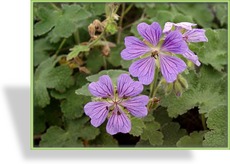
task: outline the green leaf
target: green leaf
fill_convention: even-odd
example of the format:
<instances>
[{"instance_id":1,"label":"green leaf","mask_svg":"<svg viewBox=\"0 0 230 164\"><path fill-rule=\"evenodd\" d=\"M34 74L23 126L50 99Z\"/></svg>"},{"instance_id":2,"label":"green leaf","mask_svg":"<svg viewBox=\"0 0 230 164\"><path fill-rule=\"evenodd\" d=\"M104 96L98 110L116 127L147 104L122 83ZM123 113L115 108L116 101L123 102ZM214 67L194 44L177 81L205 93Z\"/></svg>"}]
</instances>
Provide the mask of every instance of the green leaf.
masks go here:
<instances>
[{"instance_id":1,"label":"green leaf","mask_svg":"<svg viewBox=\"0 0 230 164\"><path fill-rule=\"evenodd\" d=\"M89 55L87 57L86 66L90 71L92 73L96 73L100 70L103 65L103 57L100 51L98 50L94 50L92 51L91 51Z\"/></svg>"},{"instance_id":2,"label":"green leaf","mask_svg":"<svg viewBox=\"0 0 230 164\"><path fill-rule=\"evenodd\" d=\"M34 36L39 36L44 34L50 31L56 24L56 22L61 14L59 11L46 7L43 6L37 9L37 11L36 16L37 14L37 17L41 20L35 24L34 27Z\"/></svg>"},{"instance_id":3,"label":"green leaf","mask_svg":"<svg viewBox=\"0 0 230 164\"><path fill-rule=\"evenodd\" d=\"M223 4L225 3L219 4L218 3L213 6L213 7L216 13L216 16L219 20L221 25L224 26L222 25L227 24L228 9L227 3Z\"/></svg>"},{"instance_id":4,"label":"green leaf","mask_svg":"<svg viewBox=\"0 0 230 164\"><path fill-rule=\"evenodd\" d=\"M56 67L51 70L48 73L45 78L47 88L54 88L59 91L65 91L66 88L68 88L74 84L74 80L72 76L71 77L72 71L69 67L65 65L61 65L61 66Z\"/></svg>"},{"instance_id":5,"label":"green leaf","mask_svg":"<svg viewBox=\"0 0 230 164\"><path fill-rule=\"evenodd\" d=\"M117 147L118 145L118 143L116 139L114 139L114 137L106 132L106 124L102 124L100 127L100 132L101 132L94 140L90 141L90 146L96 147L100 146L101 147Z\"/></svg>"},{"instance_id":6,"label":"green leaf","mask_svg":"<svg viewBox=\"0 0 230 164\"><path fill-rule=\"evenodd\" d=\"M98 15L103 15L101 14L105 13L105 4L103 3L91 3L89 4L84 4L84 9L92 13L93 16Z\"/></svg>"},{"instance_id":7,"label":"green leaf","mask_svg":"<svg viewBox=\"0 0 230 164\"><path fill-rule=\"evenodd\" d=\"M80 52L88 52L90 49L88 45L77 45L75 46L71 49L69 50L71 51L67 56L67 60L69 60L78 56Z\"/></svg>"},{"instance_id":8,"label":"green leaf","mask_svg":"<svg viewBox=\"0 0 230 164\"><path fill-rule=\"evenodd\" d=\"M159 106L161 107L159 107L155 110L153 111L153 115L155 119L155 121L156 121L162 125L163 127L163 125L172 121L172 117L171 119L168 115L168 113L166 109L166 108Z\"/></svg>"},{"instance_id":9,"label":"green leaf","mask_svg":"<svg viewBox=\"0 0 230 164\"><path fill-rule=\"evenodd\" d=\"M193 132L189 135L187 135L181 138L180 139L177 143L177 145L176 143L177 147L202 147L202 144L204 135L204 131L199 131L201 132L194 131L196 132Z\"/></svg>"},{"instance_id":10,"label":"green leaf","mask_svg":"<svg viewBox=\"0 0 230 164\"><path fill-rule=\"evenodd\" d=\"M121 63L120 61L122 68L127 69L128 69L133 62L133 60L127 60L129 61L125 60L121 60Z\"/></svg>"},{"instance_id":11,"label":"green leaf","mask_svg":"<svg viewBox=\"0 0 230 164\"><path fill-rule=\"evenodd\" d=\"M80 88L75 91L75 94L80 95L88 96L92 96L88 89L89 83L86 84Z\"/></svg>"},{"instance_id":12,"label":"green leaf","mask_svg":"<svg viewBox=\"0 0 230 164\"><path fill-rule=\"evenodd\" d=\"M180 125L179 124L174 122L169 122L171 123L166 123L162 128L162 132L164 136L164 139L163 146L168 147L175 147L178 140L183 136L187 134L186 130L184 129L180 129Z\"/></svg>"},{"instance_id":13,"label":"green leaf","mask_svg":"<svg viewBox=\"0 0 230 164\"><path fill-rule=\"evenodd\" d=\"M34 79L34 94L35 106L37 105L41 107L44 107L49 104L50 100L49 94L47 90L47 88L55 88L56 90L63 91L67 88L74 84L74 80L71 75L72 74L72 70L67 66L61 65L63 66L54 67L55 63L54 57L50 58L49 58L41 63L38 67L35 72Z\"/></svg>"},{"instance_id":14,"label":"green leaf","mask_svg":"<svg viewBox=\"0 0 230 164\"><path fill-rule=\"evenodd\" d=\"M179 13L176 15L175 16L173 19L174 24L175 23L186 22L194 22L192 17L189 15L184 15Z\"/></svg>"},{"instance_id":15,"label":"green leaf","mask_svg":"<svg viewBox=\"0 0 230 164\"><path fill-rule=\"evenodd\" d=\"M79 119L68 121L67 120L67 125L65 129L55 126L50 127L45 134L42 135L40 145L42 147L81 147L83 146L82 139L85 141L95 139L96 137L99 133L99 129L95 128L87 123L88 122L88 118L84 117Z\"/></svg>"},{"instance_id":16,"label":"green leaf","mask_svg":"<svg viewBox=\"0 0 230 164\"><path fill-rule=\"evenodd\" d=\"M163 30L163 28L165 23L167 22L171 22L173 21L174 15L173 16L172 12L163 10L159 10L159 12L158 10L154 19L153 17L153 21L155 21L159 23L161 26Z\"/></svg>"},{"instance_id":17,"label":"green leaf","mask_svg":"<svg viewBox=\"0 0 230 164\"><path fill-rule=\"evenodd\" d=\"M199 107L199 113L205 113L207 118L209 112L219 106L228 104L227 103L226 94L222 91L222 87L227 85L226 81L224 80L224 76L220 73L209 67L207 67L203 66L200 71L200 75L199 76L192 72L185 77L189 83L189 87L187 91L183 93L183 96L179 97L174 96L176 95L171 94L162 98L160 102L161 106L169 108L167 110L170 117L177 117L177 116L185 113L189 110L195 107Z\"/></svg>"},{"instance_id":18,"label":"green leaf","mask_svg":"<svg viewBox=\"0 0 230 164\"><path fill-rule=\"evenodd\" d=\"M120 54L123 49L124 49L124 45L122 44L117 45L115 48L111 48L111 51L109 57L107 57L107 59L109 62L111 64L115 67L117 67L121 65L121 59L122 61Z\"/></svg>"},{"instance_id":19,"label":"green leaf","mask_svg":"<svg viewBox=\"0 0 230 164\"><path fill-rule=\"evenodd\" d=\"M205 137L205 140L203 142L203 146L210 147L227 147L228 141L228 120L227 115L228 115L226 106L221 106L221 107L214 109L209 113L209 116L207 120L207 127L212 131L207 132L204 137Z\"/></svg>"},{"instance_id":20,"label":"green leaf","mask_svg":"<svg viewBox=\"0 0 230 164\"><path fill-rule=\"evenodd\" d=\"M81 147L83 146L82 142L78 139L74 140L75 139L70 139L68 132L67 132L59 127L55 126L51 126L44 135L42 135L40 143L41 148L42 147Z\"/></svg>"},{"instance_id":21,"label":"green leaf","mask_svg":"<svg viewBox=\"0 0 230 164\"><path fill-rule=\"evenodd\" d=\"M160 128L160 124L154 121L152 122L147 122L145 125L146 127L141 135L141 139L144 140L148 140L152 146L159 146L163 144L163 134L159 131L158 131Z\"/></svg>"},{"instance_id":22,"label":"green leaf","mask_svg":"<svg viewBox=\"0 0 230 164\"><path fill-rule=\"evenodd\" d=\"M98 81L99 77L103 75L107 75L110 76L110 77L115 85L117 81L117 79L120 75L121 74L125 73L128 74L130 74L126 71L122 70L114 70L110 69L112 70L104 70L100 72L97 74L89 76L86 78L88 81L93 82Z\"/></svg>"},{"instance_id":23,"label":"green leaf","mask_svg":"<svg viewBox=\"0 0 230 164\"><path fill-rule=\"evenodd\" d=\"M82 27L82 25L81 21L86 19L90 17L91 13L87 11L78 5L74 4L70 5L65 4L61 5L61 8L55 7L57 8L44 7L44 6L39 9L38 10L38 14L37 14L40 20L40 21L35 24L34 28L34 34L35 36L39 36L44 34L48 32L52 29L52 34L51 36L51 41L53 36L57 42L59 37L60 38L65 37L63 38L68 38L77 28Z\"/></svg>"},{"instance_id":24,"label":"green leaf","mask_svg":"<svg viewBox=\"0 0 230 164\"><path fill-rule=\"evenodd\" d=\"M34 108L34 112L33 115L34 113L33 120L34 118L33 122L34 121L33 127L34 125L33 132L35 134L39 134L45 131L46 127L45 122L45 118L44 111L42 109L38 108Z\"/></svg>"},{"instance_id":25,"label":"green leaf","mask_svg":"<svg viewBox=\"0 0 230 164\"><path fill-rule=\"evenodd\" d=\"M61 104L60 106L63 113L65 117L69 119L73 119L78 118L82 116L84 112L83 108L86 103L89 102L90 98L85 96L76 95L75 92L75 87L72 87L71 89L64 93L51 92L51 95L55 97L55 98L59 98L61 101L62 99ZM61 96L56 96L59 94Z\"/></svg>"},{"instance_id":26,"label":"green leaf","mask_svg":"<svg viewBox=\"0 0 230 164\"><path fill-rule=\"evenodd\" d=\"M49 51L54 49L54 47L48 42L46 38L42 38L42 39L35 40L34 42L34 46L33 50L34 48L33 57L33 65L36 66L38 65L43 61L49 58Z\"/></svg>"},{"instance_id":27,"label":"green leaf","mask_svg":"<svg viewBox=\"0 0 230 164\"><path fill-rule=\"evenodd\" d=\"M143 132L144 127L145 129L145 125L142 119L134 117L132 117L131 120L132 128L130 132L128 132L134 136L140 136Z\"/></svg>"},{"instance_id":28,"label":"green leaf","mask_svg":"<svg viewBox=\"0 0 230 164\"><path fill-rule=\"evenodd\" d=\"M207 65L209 64L219 71L222 71L227 64L227 30L223 29L214 30L208 29L206 31L206 35L209 41L204 43L199 44L201 45L200 46L198 53L196 48L195 51L199 57L199 59L202 63Z\"/></svg>"},{"instance_id":29,"label":"green leaf","mask_svg":"<svg viewBox=\"0 0 230 164\"><path fill-rule=\"evenodd\" d=\"M173 4L173 5L176 9L182 13L182 14L191 16L196 22L198 24L203 27L210 27L214 18L214 16L208 6L208 4L189 3L187 4ZM193 11L195 10L196 12Z\"/></svg>"}]
</instances>

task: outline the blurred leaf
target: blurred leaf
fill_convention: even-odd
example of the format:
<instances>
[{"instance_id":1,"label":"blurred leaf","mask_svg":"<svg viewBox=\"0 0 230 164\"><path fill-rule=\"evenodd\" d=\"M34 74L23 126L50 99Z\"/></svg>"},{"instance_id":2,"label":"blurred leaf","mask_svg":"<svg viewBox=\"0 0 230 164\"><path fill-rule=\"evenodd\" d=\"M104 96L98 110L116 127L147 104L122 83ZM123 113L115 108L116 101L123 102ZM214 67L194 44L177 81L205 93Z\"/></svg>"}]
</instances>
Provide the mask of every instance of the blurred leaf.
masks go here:
<instances>
[{"instance_id":1,"label":"blurred leaf","mask_svg":"<svg viewBox=\"0 0 230 164\"><path fill-rule=\"evenodd\" d=\"M153 111L153 115L155 119L155 121L156 121L162 125L163 127L163 125L172 121L172 117L171 119L168 115L168 113L166 109L167 108L164 108L160 106L161 107L159 107L155 110Z\"/></svg>"},{"instance_id":2,"label":"blurred leaf","mask_svg":"<svg viewBox=\"0 0 230 164\"><path fill-rule=\"evenodd\" d=\"M187 133L185 129L180 129L180 127L179 123L171 122L167 123L162 127L162 132L164 136L164 139L163 146L168 147L175 147L177 142L181 137L186 135Z\"/></svg>"},{"instance_id":3,"label":"blurred leaf","mask_svg":"<svg viewBox=\"0 0 230 164\"><path fill-rule=\"evenodd\" d=\"M213 6L216 13L216 16L219 20L222 27L224 24L227 24L228 8L227 3L223 4L225 3L220 3L219 5L218 3Z\"/></svg>"},{"instance_id":4,"label":"blurred leaf","mask_svg":"<svg viewBox=\"0 0 230 164\"><path fill-rule=\"evenodd\" d=\"M120 61L122 68L127 69L128 69L133 62L133 60L127 60L129 61L125 60L121 60L121 63Z\"/></svg>"},{"instance_id":5,"label":"blurred leaf","mask_svg":"<svg viewBox=\"0 0 230 164\"><path fill-rule=\"evenodd\" d=\"M121 51L125 48L124 47L123 43L118 45L114 48L111 48L111 51L109 57L107 57L107 59L109 62L111 64L115 67L117 67L121 65L121 60L122 60L120 55Z\"/></svg>"},{"instance_id":6,"label":"blurred leaf","mask_svg":"<svg viewBox=\"0 0 230 164\"><path fill-rule=\"evenodd\" d=\"M99 80L99 77L103 75L107 75L110 76L110 77L115 85L117 81L117 79L120 75L121 74L125 73L128 74L130 74L126 71L122 70L104 70L98 73L99 74L92 75L87 77L86 79L91 82L95 82Z\"/></svg>"},{"instance_id":7,"label":"blurred leaf","mask_svg":"<svg viewBox=\"0 0 230 164\"><path fill-rule=\"evenodd\" d=\"M34 110L33 115L34 113L33 119L34 123L33 121L33 133L35 134L39 134L45 131L46 126L45 123L45 118L44 111L42 109L38 108L34 108Z\"/></svg>"},{"instance_id":8,"label":"blurred leaf","mask_svg":"<svg viewBox=\"0 0 230 164\"><path fill-rule=\"evenodd\" d=\"M180 139L177 143L177 145L176 143L177 147L202 147L202 143L204 136L204 131L199 131L201 132L194 131L196 132L193 132L189 135L185 136L181 138Z\"/></svg>"},{"instance_id":9,"label":"blurred leaf","mask_svg":"<svg viewBox=\"0 0 230 164\"><path fill-rule=\"evenodd\" d=\"M77 57L80 52L88 52L90 49L88 45L77 45L70 49L71 52L67 55L67 60L69 60L73 58Z\"/></svg>"},{"instance_id":10,"label":"blurred leaf","mask_svg":"<svg viewBox=\"0 0 230 164\"><path fill-rule=\"evenodd\" d=\"M228 117L227 108L226 106L222 106L212 110L209 114L209 116L207 120L207 127L212 131L207 132L204 137L205 139L203 142L203 146L212 147L227 147L228 141L228 123L227 125L228 120L227 115Z\"/></svg>"},{"instance_id":11,"label":"blurred leaf","mask_svg":"<svg viewBox=\"0 0 230 164\"><path fill-rule=\"evenodd\" d=\"M186 4L173 4L173 5L176 9L182 13L182 14L191 16L196 22L196 23L205 28L208 27L210 27L214 18L214 16L208 6L208 4L202 3L188 3ZM196 12L193 11L195 10Z\"/></svg>"},{"instance_id":12,"label":"blurred leaf","mask_svg":"<svg viewBox=\"0 0 230 164\"><path fill-rule=\"evenodd\" d=\"M160 102L162 106L169 108L167 110L170 117L177 117L177 116L185 113L189 110L195 107L199 107L199 113L205 113L207 118L209 112L219 106L228 104L227 103L227 101L226 94L222 91L222 87L227 84L222 74L209 67L204 67L203 65L200 72L200 76L195 75L197 74L191 73L185 76L189 84L189 87L187 91L183 93L183 96L179 97L174 96L176 95L171 94L162 98Z\"/></svg>"},{"instance_id":13,"label":"blurred leaf","mask_svg":"<svg viewBox=\"0 0 230 164\"><path fill-rule=\"evenodd\" d=\"M142 119L134 117L132 117L131 120L132 128L130 132L128 132L134 136L140 136L143 132L143 128L145 128L145 125Z\"/></svg>"},{"instance_id":14,"label":"blurred leaf","mask_svg":"<svg viewBox=\"0 0 230 164\"><path fill-rule=\"evenodd\" d=\"M86 63L86 67L90 70L91 73L96 73L100 70L103 65L103 57L100 51L98 50L94 50L92 51L91 51L87 57Z\"/></svg>"},{"instance_id":15,"label":"blurred leaf","mask_svg":"<svg viewBox=\"0 0 230 164\"><path fill-rule=\"evenodd\" d=\"M89 4L84 4L84 6L83 6L85 10L86 10L92 13L92 15L95 15L93 16L98 15L103 15L101 14L105 13L105 3L87 3Z\"/></svg>"},{"instance_id":16,"label":"blurred leaf","mask_svg":"<svg viewBox=\"0 0 230 164\"><path fill-rule=\"evenodd\" d=\"M189 15L185 15L178 13L178 15L177 13L173 19L174 24L175 23L186 22L192 22L190 23L194 22L192 17Z\"/></svg>"}]
</instances>

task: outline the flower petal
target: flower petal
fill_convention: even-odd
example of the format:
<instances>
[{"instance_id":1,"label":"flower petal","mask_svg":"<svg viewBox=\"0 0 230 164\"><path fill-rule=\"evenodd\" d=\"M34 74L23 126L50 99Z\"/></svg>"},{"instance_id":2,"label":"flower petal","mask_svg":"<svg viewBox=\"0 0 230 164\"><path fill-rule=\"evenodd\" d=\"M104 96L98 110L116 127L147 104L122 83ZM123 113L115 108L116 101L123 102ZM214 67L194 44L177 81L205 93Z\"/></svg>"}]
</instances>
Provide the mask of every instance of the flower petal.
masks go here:
<instances>
[{"instance_id":1,"label":"flower petal","mask_svg":"<svg viewBox=\"0 0 230 164\"><path fill-rule=\"evenodd\" d=\"M130 132L131 128L131 122L125 113L118 108L120 107L116 107L112 113L112 114L109 119L106 127L106 131L110 134L113 135L119 132L123 133L127 133Z\"/></svg>"},{"instance_id":2,"label":"flower petal","mask_svg":"<svg viewBox=\"0 0 230 164\"><path fill-rule=\"evenodd\" d=\"M205 35L205 30L203 29L193 29L189 31L188 31L183 34L183 39L184 37L185 41L190 42L207 42L208 40L206 36Z\"/></svg>"},{"instance_id":3,"label":"flower petal","mask_svg":"<svg viewBox=\"0 0 230 164\"><path fill-rule=\"evenodd\" d=\"M107 75L102 75L104 76L101 76L97 82L94 82L90 83L88 88L92 95L99 97L104 97L102 98L110 97L114 95L114 91L112 82L111 78Z\"/></svg>"},{"instance_id":4,"label":"flower petal","mask_svg":"<svg viewBox=\"0 0 230 164\"><path fill-rule=\"evenodd\" d=\"M117 86L118 96L121 97L130 97L135 96L139 94L143 91L143 86L140 82L136 81L133 81L129 75L127 74L121 74L118 78L117 82Z\"/></svg>"},{"instance_id":5,"label":"flower petal","mask_svg":"<svg viewBox=\"0 0 230 164\"><path fill-rule=\"evenodd\" d=\"M137 38L132 36L129 36L125 38L125 41L126 49L124 49L121 53L121 57L125 60L131 60L136 58L147 53L148 52L152 50L144 43Z\"/></svg>"},{"instance_id":6,"label":"flower petal","mask_svg":"<svg viewBox=\"0 0 230 164\"><path fill-rule=\"evenodd\" d=\"M186 69L186 65L184 61L179 58L172 56L165 55L163 54L158 55L160 56L160 64L161 72L163 76L166 80L169 84L170 83L176 80L177 79L177 75L182 72Z\"/></svg>"},{"instance_id":7,"label":"flower petal","mask_svg":"<svg viewBox=\"0 0 230 164\"><path fill-rule=\"evenodd\" d=\"M192 30L192 26L196 26L197 24L192 23L188 22L182 22L174 24L175 27L177 27L177 29L181 29L182 28L188 30Z\"/></svg>"},{"instance_id":8,"label":"flower petal","mask_svg":"<svg viewBox=\"0 0 230 164\"><path fill-rule=\"evenodd\" d=\"M91 102L87 103L84 107L84 110L85 114L89 116L91 119L91 124L96 127L100 126L105 120L107 116L109 111L109 107L111 106L109 103L105 102Z\"/></svg>"},{"instance_id":9,"label":"flower petal","mask_svg":"<svg viewBox=\"0 0 230 164\"><path fill-rule=\"evenodd\" d=\"M198 56L193 53L189 48L185 53L182 54L183 56L189 60L190 60L195 64L198 66L200 66L201 63L199 62L198 57Z\"/></svg>"},{"instance_id":10,"label":"flower petal","mask_svg":"<svg viewBox=\"0 0 230 164\"><path fill-rule=\"evenodd\" d=\"M137 29L140 35L146 40L155 46L157 45L160 39L162 34L162 30L159 24L160 23L154 22L150 25L146 24L147 23L142 23L138 24Z\"/></svg>"},{"instance_id":11,"label":"flower petal","mask_svg":"<svg viewBox=\"0 0 230 164\"><path fill-rule=\"evenodd\" d=\"M170 22L166 22L164 26L163 33L166 33L170 32L174 24L175 23Z\"/></svg>"},{"instance_id":12,"label":"flower petal","mask_svg":"<svg viewBox=\"0 0 230 164\"><path fill-rule=\"evenodd\" d=\"M138 77L139 81L143 84L148 85L153 81L155 69L155 59L152 57L146 57L148 58L144 58L134 62L134 64L133 62L129 68L129 71L132 76L137 77Z\"/></svg>"},{"instance_id":13,"label":"flower petal","mask_svg":"<svg viewBox=\"0 0 230 164\"><path fill-rule=\"evenodd\" d=\"M183 40L182 35L179 31L173 31L169 33L166 37L162 46L161 50L163 51L181 54L185 52L188 48L188 47L185 41Z\"/></svg>"},{"instance_id":14,"label":"flower petal","mask_svg":"<svg viewBox=\"0 0 230 164\"><path fill-rule=\"evenodd\" d=\"M122 105L127 108L127 109L133 116L140 117L145 117L147 115L148 111L146 107L146 104L147 106L149 100L148 96L142 95L140 96L138 96L122 102Z\"/></svg>"}]
</instances>

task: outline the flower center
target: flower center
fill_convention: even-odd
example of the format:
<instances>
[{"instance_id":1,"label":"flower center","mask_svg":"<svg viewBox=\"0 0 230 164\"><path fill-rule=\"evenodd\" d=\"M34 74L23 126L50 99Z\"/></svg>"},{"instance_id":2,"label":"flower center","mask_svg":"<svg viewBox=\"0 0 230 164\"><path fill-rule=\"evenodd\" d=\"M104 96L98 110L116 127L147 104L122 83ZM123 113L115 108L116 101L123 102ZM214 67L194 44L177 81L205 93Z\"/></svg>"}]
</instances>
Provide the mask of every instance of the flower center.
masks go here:
<instances>
[{"instance_id":1,"label":"flower center","mask_svg":"<svg viewBox=\"0 0 230 164\"><path fill-rule=\"evenodd\" d=\"M157 59L159 52L157 50L153 50L151 53L151 57L155 57L153 58Z\"/></svg>"}]
</instances>

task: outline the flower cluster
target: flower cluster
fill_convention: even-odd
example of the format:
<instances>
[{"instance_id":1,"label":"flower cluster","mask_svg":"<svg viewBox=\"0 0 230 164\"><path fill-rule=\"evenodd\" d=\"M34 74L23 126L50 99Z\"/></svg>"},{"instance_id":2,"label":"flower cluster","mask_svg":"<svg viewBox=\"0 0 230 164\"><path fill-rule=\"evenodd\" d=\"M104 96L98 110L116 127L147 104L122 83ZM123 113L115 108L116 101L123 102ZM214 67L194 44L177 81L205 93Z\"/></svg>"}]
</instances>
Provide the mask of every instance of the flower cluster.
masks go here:
<instances>
[{"instance_id":1,"label":"flower cluster","mask_svg":"<svg viewBox=\"0 0 230 164\"><path fill-rule=\"evenodd\" d=\"M140 59L133 62L129 68L130 74L134 77L138 77L138 81L133 81L128 74L122 74L118 77L116 86L114 86L109 76L105 75L101 76L97 82L92 82L89 86L89 90L93 96L98 97L95 101L87 103L84 107L85 114L91 118L91 124L96 127L100 126L108 117L106 129L109 134L113 135L119 132L128 133L131 129L130 114L136 117L142 117L146 116L148 111L146 107L149 101L149 97L144 95L139 95L143 90L143 85L149 85L154 80L155 68L156 67L160 68L162 74L167 83L172 83L176 81L181 73L187 68L186 63L180 58L175 55L179 54L191 61L198 66L201 66L197 56L189 49L188 44L190 42L205 42L208 40L205 35L205 30L201 29L192 29L196 24L185 22L177 23L167 22L162 30L160 25L156 22L154 22L150 25L141 22L137 27L138 32L144 40L140 40L132 35L125 38L125 44L126 48L121 52L121 57L126 60Z\"/></svg>"},{"instance_id":2,"label":"flower cluster","mask_svg":"<svg viewBox=\"0 0 230 164\"><path fill-rule=\"evenodd\" d=\"M108 122L106 128L107 132L112 135L118 133L118 132L127 133L131 130L131 123L129 117L129 113L137 117L143 117L147 115L147 110L146 106L149 100L148 96L143 95L139 95L143 90L143 85L139 82L132 80L128 74L121 74L118 78L116 87L114 87L112 81L109 76L105 75L101 76L97 82L92 82L89 86L89 90L93 96L100 97L96 101L87 103L84 107L85 114L91 118L91 124L96 127L100 126L105 120L108 116Z\"/></svg>"},{"instance_id":3,"label":"flower cluster","mask_svg":"<svg viewBox=\"0 0 230 164\"><path fill-rule=\"evenodd\" d=\"M121 52L121 55L124 60L131 60L137 58L141 59L136 61L130 66L129 71L131 75L138 78L140 82L146 85L150 84L153 80L155 71L155 66L160 67L161 73L168 83L170 83L176 80L179 73L183 72L186 68L185 62L181 59L174 55L179 53L199 66L200 62L198 61L198 57L188 48L187 43L188 42L208 41L205 35L205 30L201 29L192 29L192 26L195 26L196 24L186 22L176 23L166 22L163 32L160 26L157 22L154 22L150 25L144 23L140 23L137 27L138 32L144 39L142 41L137 38L133 36L129 36L125 38L125 44L126 48Z\"/></svg>"}]
</instances>

